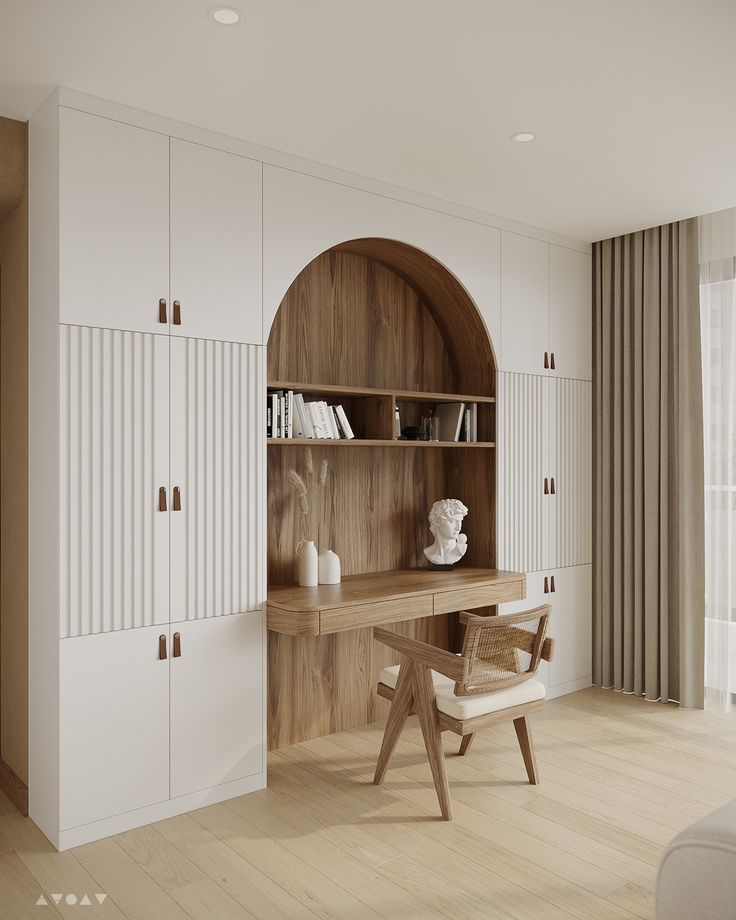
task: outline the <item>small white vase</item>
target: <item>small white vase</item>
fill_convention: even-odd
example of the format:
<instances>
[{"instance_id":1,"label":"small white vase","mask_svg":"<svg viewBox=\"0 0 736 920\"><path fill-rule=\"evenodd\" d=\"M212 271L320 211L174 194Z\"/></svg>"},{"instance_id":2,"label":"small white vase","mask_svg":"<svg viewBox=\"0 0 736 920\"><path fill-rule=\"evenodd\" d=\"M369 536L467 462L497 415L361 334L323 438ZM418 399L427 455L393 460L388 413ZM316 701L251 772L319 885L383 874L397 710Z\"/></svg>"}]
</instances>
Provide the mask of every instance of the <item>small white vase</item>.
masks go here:
<instances>
[{"instance_id":1,"label":"small white vase","mask_svg":"<svg viewBox=\"0 0 736 920\"><path fill-rule=\"evenodd\" d=\"M316 586L318 583L318 554L314 541L305 541L298 542L296 549L298 576L298 582L300 586Z\"/></svg>"},{"instance_id":2,"label":"small white vase","mask_svg":"<svg viewBox=\"0 0 736 920\"><path fill-rule=\"evenodd\" d=\"M339 556L333 551L328 549L319 554L319 584L338 584L341 580L341 569Z\"/></svg>"}]
</instances>

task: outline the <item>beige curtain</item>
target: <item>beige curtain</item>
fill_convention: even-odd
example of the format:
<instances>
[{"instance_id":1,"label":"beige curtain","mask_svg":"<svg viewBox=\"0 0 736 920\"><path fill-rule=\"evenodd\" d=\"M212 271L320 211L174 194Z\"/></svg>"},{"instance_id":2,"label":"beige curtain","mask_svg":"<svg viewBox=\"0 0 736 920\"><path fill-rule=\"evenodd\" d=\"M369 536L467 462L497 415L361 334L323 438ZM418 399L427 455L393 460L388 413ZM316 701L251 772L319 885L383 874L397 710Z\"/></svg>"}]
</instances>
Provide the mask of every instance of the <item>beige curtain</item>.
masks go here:
<instances>
[{"instance_id":1,"label":"beige curtain","mask_svg":"<svg viewBox=\"0 0 736 920\"><path fill-rule=\"evenodd\" d=\"M697 221L693 219L596 243L593 250L594 332L594 627L593 671L595 684L645 696L649 700L678 701L682 707L703 707L704 687L704 511L702 402Z\"/></svg>"}]
</instances>

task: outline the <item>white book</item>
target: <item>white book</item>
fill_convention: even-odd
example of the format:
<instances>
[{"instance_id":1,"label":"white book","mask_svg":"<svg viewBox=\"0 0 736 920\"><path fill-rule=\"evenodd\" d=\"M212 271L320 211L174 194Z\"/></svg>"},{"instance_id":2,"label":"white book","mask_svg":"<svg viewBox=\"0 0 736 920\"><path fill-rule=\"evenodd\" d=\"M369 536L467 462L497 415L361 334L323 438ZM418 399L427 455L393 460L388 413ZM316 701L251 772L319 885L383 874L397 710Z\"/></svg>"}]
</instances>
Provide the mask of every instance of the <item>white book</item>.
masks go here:
<instances>
[{"instance_id":1,"label":"white book","mask_svg":"<svg viewBox=\"0 0 736 920\"><path fill-rule=\"evenodd\" d=\"M318 408L321 429L323 433L323 437L327 439L334 439L335 436L333 432L331 420L331 415L326 401L321 401L317 404Z\"/></svg>"},{"instance_id":2,"label":"white book","mask_svg":"<svg viewBox=\"0 0 736 920\"><path fill-rule=\"evenodd\" d=\"M335 407L335 411L339 425L346 439L352 439L355 437L352 429L349 423L345 412L341 404Z\"/></svg>"},{"instance_id":3,"label":"white book","mask_svg":"<svg viewBox=\"0 0 736 920\"><path fill-rule=\"evenodd\" d=\"M286 438L293 438L293 397L294 395L292 390L288 390L285 395L286 409L286 419L285 423L286 429Z\"/></svg>"},{"instance_id":4,"label":"white book","mask_svg":"<svg viewBox=\"0 0 736 920\"><path fill-rule=\"evenodd\" d=\"M471 420L472 414L470 408L466 408L464 412L463 433L463 440L469 443L472 439L471 432Z\"/></svg>"},{"instance_id":5,"label":"white book","mask_svg":"<svg viewBox=\"0 0 736 920\"><path fill-rule=\"evenodd\" d=\"M298 438L303 438L305 437L302 417L299 408L298 394L292 393L291 410L291 419L292 423L293 437Z\"/></svg>"},{"instance_id":6,"label":"white book","mask_svg":"<svg viewBox=\"0 0 736 920\"><path fill-rule=\"evenodd\" d=\"M464 402L454 402L452 403L438 403L435 410L435 413L439 421L439 437L440 441L458 441L462 424L465 406Z\"/></svg>"},{"instance_id":7,"label":"white book","mask_svg":"<svg viewBox=\"0 0 736 920\"><path fill-rule=\"evenodd\" d=\"M319 403L315 401L310 401L306 406L310 416L314 432L314 438L321 439L325 438L325 433L323 432L321 418L319 411Z\"/></svg>"},{"instance_id":8,"label":"white book","mask_svg":"<svg viewBox=\"0 0 736 920\"><path fill-rule=\"evenodd\" d=\"M333 438L339 440L341 437L340 430L336 416L335 407L328 406L327 410Z\"/></svg>"},{"instance_id":9,"label":"white book","mask_svg":"<svg viewBox=\"0 0 736 920\"><path fill-rule=\"evenodd\" d=\"M296 411L302 431L302 437L310 439L314 437L314 428L307 410L303 395L304 394L298 393L295 396L295 405Z\"/></svg>"}]
</instances>

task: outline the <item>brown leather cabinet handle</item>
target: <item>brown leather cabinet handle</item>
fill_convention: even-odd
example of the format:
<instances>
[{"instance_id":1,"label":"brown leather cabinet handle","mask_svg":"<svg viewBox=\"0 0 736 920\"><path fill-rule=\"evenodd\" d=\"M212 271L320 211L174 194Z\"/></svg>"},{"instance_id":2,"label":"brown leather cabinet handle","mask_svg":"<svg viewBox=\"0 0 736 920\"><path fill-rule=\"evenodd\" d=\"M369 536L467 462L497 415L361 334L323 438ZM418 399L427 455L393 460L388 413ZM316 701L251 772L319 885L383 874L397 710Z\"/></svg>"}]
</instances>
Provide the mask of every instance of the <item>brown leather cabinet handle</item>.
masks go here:
<instances>
[{"instance_id":1,"label":"brown leather cabinet handle","mask_svg":"<svg viewBox=\"0 0 736 920\"><path fill-rule=\"evenodd\" d=\"M167 660L167 638L165 634L161 634L159 637L158 656L159 660Z\"/></svg>"},{"instance_id":2,"label":"brown leather cabinet handle","mask_svg":"<svg viewBox=\"0 0 736 920\"><path fill-rule=\"evenodd\" d=\"M551 360L550 365L551 369L556 369L555 361L555 357L554 353L551 353Z\"/></svg>"},{"instance_id":3,"label":"brown leather cabinet handle","mask_svg":"<svg viewBox=\"0 0 736 920\"><path fill-rule=\"evenodd\" d=\"M555 575L551 576L551 593L555 593L556 590L555 585Z\"/></svg>"},{"instance_id":4,"label":"brown leather cabinet handle","mask_svg":"<svg viewBox=\"0 0 736 920\"><path fill-rule=\"evenodd\" d=\"M162 298L159 301L159 317L158 322L161 324L165 324L168 322L167 317L167 301Z\"/></svg>"},{"instance_id":5,"label":"brown leather cabinet handle","mask_svg":"<svg viewBox=\"0 0 736 920\"><path fill-rule=\"evenodd\" d=\"M166 488L162 485L159 490L159 512L167 512L167 503Z\"/></svg>"},{"instance_id":6,"label":"brown leather cabinet handle","mask_svg":"<svg viewBox=\"0 0 736 920\"><path fill-rule=\"evenodd\" d=\"M549 494L549 484L548 479L546 476L544 479L544 493L545 495Z\"/></svg>"},{"instance_id":7,"label":"brown leather cabinet handle","mask_svg":"<svg viewBox=\"0 0 736 920\"><path fill-rule=\"evenodd\" d=\"M173 498L172 507L174 512L181 511L181 493L180 489L177 485L173 490Z\"/></svg>"},{"instance_id":8,"label":"brown leather cabinet handle","mask_svg":"<svg viewBox=\"0 0 736 920\"><path fill-rule=\"evenodd\" d=\"M173 325L181 325L181 306L180 301L176 300L173 303Z\"/></svg>"},{"instance_id":9,"label":"brown leather cabinet handle","mask_svg":"<svg viewBox=\"0 0 736 920\"><path fill-rule=\"evenodd\" d=\"M545 369L549 369L549 359L548 352L545 351L544 356L544 367Z\"/></svg>"},{"instance_id":10,"label":"brown leather cabinet handle","mask_svg":"<svg viewBox=\"0 0 736 920\"><path fill-rule=\"evenodd\" d=\"M551 476L550 487L550 491L552 495L556 494L555 478Z\"/></svg>"},{"instance_id":11,"label":"brown leather cabinet handle","mask_svg":"<svg viewBox=\"0 0 736 920\"><path fill-rule=\"evenodd\" d=\"M547 594L548 592L549 594L549 580L548 576L544 576L544 584L543 593Z\"/></svg>"},{"instance_id":12,"label":"brown leather cabinet handle","mask_svg":"<svg viewBox=\"0 0 736 920\"><path fill-rule=\"evenodd\" d=\"M175 658L181 657L181 637L179 632L175 632L173 636L173 652L172 657Z\"/></svg>"}]
</instances>

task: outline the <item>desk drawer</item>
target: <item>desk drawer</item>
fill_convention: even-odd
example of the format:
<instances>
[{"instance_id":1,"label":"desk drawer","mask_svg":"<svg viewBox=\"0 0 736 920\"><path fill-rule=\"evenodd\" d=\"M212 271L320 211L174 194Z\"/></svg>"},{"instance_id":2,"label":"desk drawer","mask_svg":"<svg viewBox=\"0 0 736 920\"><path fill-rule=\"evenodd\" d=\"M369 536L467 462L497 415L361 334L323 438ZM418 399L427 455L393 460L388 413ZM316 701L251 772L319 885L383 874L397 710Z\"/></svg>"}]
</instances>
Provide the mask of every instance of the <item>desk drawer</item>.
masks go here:
<instances>
[{"instance_id":1,"label":"desk drawer","mask_svg":"<svg viewBox=\"0 0 736 920\"><path fill-rule=\"evenodd\" d=\"M522 599L526 596L525 585L525 579L500 584L475 587L461 588L446 592L441 592L434 595L434 615L447 613L487 606L491 606L508 601Z\"/></svg>"},{"instance_id":2,"label":"desk drawer","mask_svg":"<svg viewBox=\"0 0 736 920\"><path fill-rule=\"evenodd\" d=\"M414 619L433 616L433 600L431 595L421 595L367 604L356 605L320 611L320 634L326 634Z\"/></svg>"}]
</instances>

